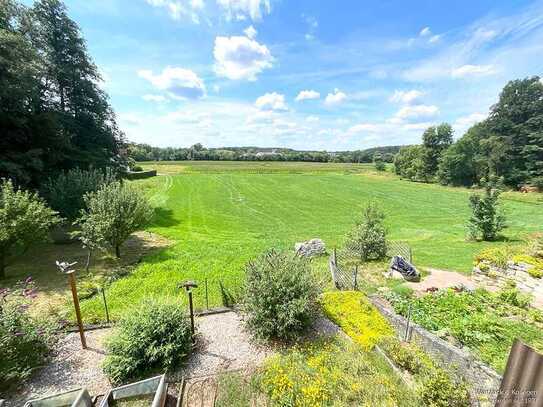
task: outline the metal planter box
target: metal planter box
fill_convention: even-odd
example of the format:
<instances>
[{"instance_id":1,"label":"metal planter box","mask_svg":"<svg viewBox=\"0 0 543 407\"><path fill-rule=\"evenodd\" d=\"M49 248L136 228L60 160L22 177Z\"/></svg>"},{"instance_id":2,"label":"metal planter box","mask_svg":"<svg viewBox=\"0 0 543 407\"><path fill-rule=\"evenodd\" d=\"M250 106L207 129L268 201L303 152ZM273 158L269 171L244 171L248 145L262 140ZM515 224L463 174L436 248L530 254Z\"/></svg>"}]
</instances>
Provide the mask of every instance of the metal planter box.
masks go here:
<instances>
[{"instance_id":1,"label":"metal planter box","mask_svg":"<svg viewBox=\"0 0 543 407\"><path fill-rule=\"evenodd\" d=\"M24 407L92 407L92 401L88 391L84 388L79 388L73 390L37 399L31 400L25 403Z\"/></svg>"},{"instance_id":2,"label":"metal planter box","mask_svg":"<svg viewBox=\"0 0 543 407\"><path fill-rule=\"evenodd\" d=\"M163 407L167 396L167 384L165 380L165 375L161 375L134 383L115 388L109 391L102 400L99 407L110 407L114 406L116 401L126 401L143 396L149 396L149 404L145 404L151 407Z\"/></svg>"}]
</instances>

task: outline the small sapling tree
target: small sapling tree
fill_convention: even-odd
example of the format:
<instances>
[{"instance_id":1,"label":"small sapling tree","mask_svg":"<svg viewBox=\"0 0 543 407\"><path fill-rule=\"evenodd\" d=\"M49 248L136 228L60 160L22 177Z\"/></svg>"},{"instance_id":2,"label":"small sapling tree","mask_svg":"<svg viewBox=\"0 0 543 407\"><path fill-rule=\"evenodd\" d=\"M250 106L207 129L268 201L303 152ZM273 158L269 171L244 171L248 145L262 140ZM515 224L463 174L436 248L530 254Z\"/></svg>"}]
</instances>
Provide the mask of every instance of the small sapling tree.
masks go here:
<instances>
[{"instance_id":1,"label":"small sapling tree","mask_svg":"<svg viewBox=\"0 0 543 407\"><path fill-rule=\"evenodd\" d=\"M468 221L468 234L470 239L480 239L486 241L490 241L496 239L500 231L506 227L505 220L505 216L499 205L499 198L501 191L500 184L493 180L487 181L483 179L482 183L485 189L484 195L477 194L472 194L469 199L469 202L472 212L471 216Z\"/></svg>"},{"instance_id":2,"label":"small sapling tree","mask_svg":"<svg viewBox=\"0 0 543 407\"><path fill-rule=\"evenodd\" d=\"M17 189L10 180L0 180L0 279L5 278L5 269L10 259L18 253L24 252L28 247L34 243L47 240L49 229L60 221L56 213L51 209L34 193Z\"/></svg>"},{"instance_id":3,"label":"small sapling tree","mask_svg":"<svg viewBox=\"0 0 543 407\"><path fill-rule=\"evenodd\" d=\"M370 202L364 210L362 220L358 222L348 236L346 244L347 249L353 252L360 257L362 261L382 259L386 257L387 249L387 232L384 223L385 216L375 203Z\"/></svg>"},{"instance_id":4,"label":"small sapling tree","mask_svg":"<svg viewBox=\"0 0 543 407\"><path fill-rule=\"evenodd\" d=\"M133 232L140 230L151 221L153 210L144 194L137 189L125 183L115 182L103 186L97 191L86 194L84 199L87 208L82 211L78 222L81 226L83 236L86 241L81 240L87 247L96 248L107 242L114 250L118 259L121 255L120 247Z\"/></svg>"}]
</instances>

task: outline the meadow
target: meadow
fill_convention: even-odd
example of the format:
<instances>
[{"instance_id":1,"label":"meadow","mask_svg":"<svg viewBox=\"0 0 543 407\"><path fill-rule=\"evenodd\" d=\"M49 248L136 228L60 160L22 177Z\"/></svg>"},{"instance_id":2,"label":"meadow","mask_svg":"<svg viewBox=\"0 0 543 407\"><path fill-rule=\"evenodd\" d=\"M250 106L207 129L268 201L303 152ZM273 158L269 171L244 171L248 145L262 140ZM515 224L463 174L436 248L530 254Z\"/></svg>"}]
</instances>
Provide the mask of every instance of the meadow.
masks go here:
<instances>
[{"instance_id":1,"label":"meadow","mask_svg":"<svg viewBox=\"0 0 543 407\"><path fill-rule=\"evenodd\" d=\"M413 250L415 264L420 267L430 267L470 273L474 255L485 247L519 243L528 235L541 229L543 222L543 203L539 194L524 195L510 192L503 195L503 205L509 221L501 241L489 243L466 241L465 223L469 215L468 198L470 190L404 181L389 172L375 172L372 165L358 164L255 162L195 162L144 163L144 168L156 168L161 176L137 182L149 195L156 210L156 217L149 230L165 237L173 242L171 247L145 257L132 274L113 283L107 291L108 305L114 318L144 297L156 295L185 298L178 285L188 279L197 281L201 286L194 294L198 308L205 305L203 282L208 280L210 306L222 305L224 295L236 297L243 282L243 268L247 261L270 248L292 250L296 242L318 237L324 240L329 249L341 246L346 234L360 215L362 208L371 200L376 201L386 214L386 222L390 239L408 242ZM104 314L100 296L82 302L83 313L87 320L102 319ZM323 279L328 279L325 259L315 262Z\"/></svg>"}]
</instances>

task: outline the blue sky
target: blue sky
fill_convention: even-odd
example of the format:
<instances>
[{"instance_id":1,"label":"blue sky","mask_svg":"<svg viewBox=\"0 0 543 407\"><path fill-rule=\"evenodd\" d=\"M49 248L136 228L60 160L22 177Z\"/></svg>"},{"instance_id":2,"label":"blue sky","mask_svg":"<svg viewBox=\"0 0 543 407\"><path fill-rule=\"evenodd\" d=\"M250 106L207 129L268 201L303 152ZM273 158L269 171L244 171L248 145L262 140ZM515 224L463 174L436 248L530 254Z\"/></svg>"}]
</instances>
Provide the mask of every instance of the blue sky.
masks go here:
<instances>
[{"instance_id":1,"label":"blue sky","mask_svg":"<svg viewBox=\"0 0 543 407\"><path fill-rule=\"evenodd\" d=\"M543 2L512 0L401 1L213 0L67 0L68 12L80 25L91 53L104 77L103 87L109 94L121 126L129 140L160 146L187 146L199 142L209 147L250 145L335 150L355 149L375 146L417 143L426 126L445 121L452 124L458 138L472 124L485 118L507 80L543 74Z\"/></svg>"}]
</instances>

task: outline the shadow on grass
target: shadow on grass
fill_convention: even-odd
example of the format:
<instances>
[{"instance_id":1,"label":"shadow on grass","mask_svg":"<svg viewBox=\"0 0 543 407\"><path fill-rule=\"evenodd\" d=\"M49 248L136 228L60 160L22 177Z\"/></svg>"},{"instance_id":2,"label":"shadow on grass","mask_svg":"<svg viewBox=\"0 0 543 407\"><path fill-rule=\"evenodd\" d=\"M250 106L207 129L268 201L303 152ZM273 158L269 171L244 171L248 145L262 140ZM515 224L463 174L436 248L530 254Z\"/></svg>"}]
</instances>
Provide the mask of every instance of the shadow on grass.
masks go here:
<instances>
[{"instance_id":1,"label":"shadow on grass","mask_svg":"<svg viewBox=\"0 0 543 407\"><path fill-rule=\"evenodd\" d=\"M175 226L180 224L181 222L173 216L173 210L166 208L159 207L155 208L153 220L152 222L153 226L159 227L163 227L165 228Z\"/></svg>"}]
</instances>

